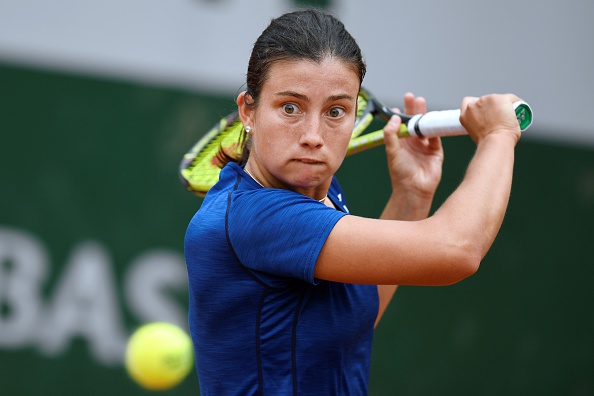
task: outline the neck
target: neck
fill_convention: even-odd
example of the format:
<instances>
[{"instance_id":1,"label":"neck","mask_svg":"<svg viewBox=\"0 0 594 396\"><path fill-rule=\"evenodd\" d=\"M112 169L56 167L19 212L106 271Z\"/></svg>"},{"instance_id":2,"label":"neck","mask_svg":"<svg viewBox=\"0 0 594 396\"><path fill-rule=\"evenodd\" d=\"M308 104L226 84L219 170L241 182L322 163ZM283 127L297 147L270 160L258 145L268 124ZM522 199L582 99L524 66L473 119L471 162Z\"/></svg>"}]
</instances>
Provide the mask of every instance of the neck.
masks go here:
<instances>
[{"instance_id":1,"label":"neck","mask_svg":"<svg viewBox=\"0 0 594 396\"><path fill-rule=\"evenodd\" d=\"M267 188L249 171L249 170L246 165L246 167L244 167L244 171L259 185L263 188ZM319 202L324 203L328 197L327 193L323 198L318 200Z\"/></svg>"}]
</instances>

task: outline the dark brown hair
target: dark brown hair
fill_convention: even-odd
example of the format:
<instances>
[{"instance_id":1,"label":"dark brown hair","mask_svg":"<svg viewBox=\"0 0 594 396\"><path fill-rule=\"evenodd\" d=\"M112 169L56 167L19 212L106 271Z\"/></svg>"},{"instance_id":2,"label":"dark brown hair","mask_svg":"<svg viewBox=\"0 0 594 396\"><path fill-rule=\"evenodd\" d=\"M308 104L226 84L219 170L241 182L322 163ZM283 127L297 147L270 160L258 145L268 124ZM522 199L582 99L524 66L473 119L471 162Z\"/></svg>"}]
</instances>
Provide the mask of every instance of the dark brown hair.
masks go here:
<instances>
[{"instance_id":1,"label":"dark brown hair","mask_svg":"<svg viewBox=\"0 0 594 396\"><path fill-rule=\"evenodd\" d=\"M360 48L354 39L348 32L343 23L332 15L316 9L305 9L287 13L277 18L273 19L254 44L247 70L245 103L249 106L257 107L263 84L267 79L270 66L276 62L288 60L311 60L319 63L328 58L335 58L351 64L358 75L360 85L365 75L366 67ZM232 157L222 151L219 152L219 157L224 164L233 161L241 165L247 162L249 155L251 140L249 135L242 133L239 144L242 149L240 158Z\"/></svg>"}]
</instances>

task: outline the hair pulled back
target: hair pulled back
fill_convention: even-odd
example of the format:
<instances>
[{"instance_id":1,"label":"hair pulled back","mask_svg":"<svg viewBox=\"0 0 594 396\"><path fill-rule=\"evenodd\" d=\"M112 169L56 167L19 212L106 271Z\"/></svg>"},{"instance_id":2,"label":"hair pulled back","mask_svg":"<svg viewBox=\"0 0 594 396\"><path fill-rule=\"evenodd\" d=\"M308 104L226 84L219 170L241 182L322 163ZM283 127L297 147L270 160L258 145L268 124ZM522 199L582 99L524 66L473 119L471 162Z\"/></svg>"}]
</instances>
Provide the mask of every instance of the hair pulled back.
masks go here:
<instances>
[{"instance_id":1,"label":"hair pulled back","mask_svg":"<svg viewBox=\"0 0 594 396\"><path fill-rule=\"evenodd\" d=\"M320 63L325 59L332 58L341 60L352 66L358 77L361 85L366 72L366 67L360 48L353 37L349 34L342 22L332 15L316 9L303 9L284 14L277 18L273 19L254 44L248 65L246 80L246 93L244 97L247 105L252 106L257 106L262 88L267 79L270 68L275 62L283 61L308 60ZM249 155L251 137L243 132L239 143L242 148L242 154L240 158L234 158L221 151L220 158L224 163L232 161L242 164L246 163Z\"/></svg>"}]
</instances>

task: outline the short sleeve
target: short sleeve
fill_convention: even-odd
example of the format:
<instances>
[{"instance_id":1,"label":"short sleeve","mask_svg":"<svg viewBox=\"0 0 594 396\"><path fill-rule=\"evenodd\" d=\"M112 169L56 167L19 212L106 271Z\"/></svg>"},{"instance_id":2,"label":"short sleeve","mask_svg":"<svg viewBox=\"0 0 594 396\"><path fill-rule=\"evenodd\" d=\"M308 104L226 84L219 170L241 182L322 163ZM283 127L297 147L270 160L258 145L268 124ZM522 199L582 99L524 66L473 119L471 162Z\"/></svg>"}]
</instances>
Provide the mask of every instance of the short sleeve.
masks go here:
<instances>
[{"instance_id":1,"label":"short sleeve","mask_svg":"<svg viewBox=\"0 0 594 396\"><path fill-rule=\"evenodd\" d=\"M237 193L232 198L226 221L227 235L236 255L242 264L250 269L280 276L297 278L314 284L314 268L319 254L328 236L335 225L345 214L301 194L287 190L268 188Z\"/></svg>"}]
</instances>

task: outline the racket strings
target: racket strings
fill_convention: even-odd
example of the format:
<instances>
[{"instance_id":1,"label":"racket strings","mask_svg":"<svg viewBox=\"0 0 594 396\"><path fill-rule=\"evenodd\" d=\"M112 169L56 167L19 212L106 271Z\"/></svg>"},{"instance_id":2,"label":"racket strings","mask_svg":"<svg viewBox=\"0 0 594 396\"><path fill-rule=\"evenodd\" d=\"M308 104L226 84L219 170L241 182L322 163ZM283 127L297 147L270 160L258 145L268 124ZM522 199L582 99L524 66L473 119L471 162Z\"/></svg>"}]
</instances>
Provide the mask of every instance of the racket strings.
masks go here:
<instances>
[{"instance_id":1,"label":"racket strings","mask_svg":"<svg viewBox=\"0 0 594 396\"><path fill-rule=\"evenodd\" d=\"M347 156L349 156L360 152L383 144L383 129L377 130L363 134L368 128L379 113L377 109L369 98L366 92L362 89L359 94L357 100L358 106L357 113L357 117L351 138L347 150Z\"/></svg>"},{"instance_id":2,"label":"racket strings","mask_svg":"<svg viewBox=\"0 0 594 396\"><path fill-rule=\"evenodd\" d=\"M369 103L367 99L361 94L359 94L357 100L357 110L355 124L351 137L353 139L360 135L367 127L373 118L370 110L368 105Z\"/></svg>"},{"instance_id":3,"label":"racket strings","mask_svg":"<svg viewBox=\"0 0 594 396\"><path fill-rule=\"evenodd\" d=\"M221 167L224 161L221 157L221 150L231 151L230 155L235 155L238 147L241 128L241 123L232 115L220 121L218 125L214 128L202 139L198 142L186 156L186 158L180 170L183 179L187 182L186 187L191 191L203 196L207 190L218 180Z\"/></svg>"},{"instance_id":4,"label":"racket strings","mask_svg":"<svg viewBox=\"0 0 594 396\"><path fill-rule=\"evenodd\" d=\"M368 101L360 94L357 98L357 105L356 120L360 119L365 112L367 108Z\"/></svg>"}]
</instances>

